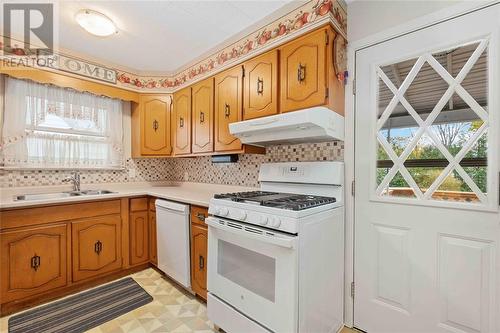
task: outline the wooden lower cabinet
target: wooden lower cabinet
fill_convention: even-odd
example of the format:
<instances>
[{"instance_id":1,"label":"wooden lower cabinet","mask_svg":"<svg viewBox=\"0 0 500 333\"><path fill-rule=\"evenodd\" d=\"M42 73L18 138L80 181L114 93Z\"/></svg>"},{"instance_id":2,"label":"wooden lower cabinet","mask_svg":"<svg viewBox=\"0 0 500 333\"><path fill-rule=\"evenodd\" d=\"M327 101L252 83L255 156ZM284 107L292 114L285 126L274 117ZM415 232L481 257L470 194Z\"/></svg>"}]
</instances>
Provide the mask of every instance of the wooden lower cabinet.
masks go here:
<instances>
[{"instance_id":1,"label":"wooden lower cabinet","mask_svg":"<svg viewBox=\"0 0 500 333\"><path fill-rule=\"evenodd\" d=\"M73 281L78 281L93 277L122 268L121 233L121 220L120 215L105 216L82 219L72 223L72 247L73 269Z\"/></svg>"},{"instance_id":2,"label":"wooden lower cabinet","mask_svg":"<svg viewBox=\"0 0 500 333\"><path fill-rule=\"evenodd\" d=\"M148 210L144 211L134 212L130 213L129 227L130 241L130 264L135 265L148 262L149 260L149 229Z\"/></svg>"},{"instance_id":3,"label":"wooden lower cabinet","mask_svg":"<svg viewBox=\"0 0 500 333\"><path fill-rule=\"evenodd\" d=\"M203 222L208 215L208 210L203 207L192 206L191 211L191 283L193 291L202 298L206 300L207 296L207 269L208 257L207 259L208 232L207 225Z\"/></svg>"},{"instance_id":4,"label":"wooden lower cabinet","mask_svg":"<svg viewBox=\"0 0 500 333\"><path fill-rule=\"evenodd\" d=\"M156 222L156 214L154 211L150 211L149 222L149 244L150 260L154 265L158 265L157 246Z\"/></svg>"},{"instance_id":5,"label":"wooden lower cabinet","mask_svg":"<svg viewBox=\"0 0 500 333\"><path fill-rule=\"evenodd\" d=\"M61 225L49 226L0 233L1 255L1 284L0 298L2 303L35 295L57 288L65 286L67 282L67 227L65 223Z\"/></svg>"}]
</instances>

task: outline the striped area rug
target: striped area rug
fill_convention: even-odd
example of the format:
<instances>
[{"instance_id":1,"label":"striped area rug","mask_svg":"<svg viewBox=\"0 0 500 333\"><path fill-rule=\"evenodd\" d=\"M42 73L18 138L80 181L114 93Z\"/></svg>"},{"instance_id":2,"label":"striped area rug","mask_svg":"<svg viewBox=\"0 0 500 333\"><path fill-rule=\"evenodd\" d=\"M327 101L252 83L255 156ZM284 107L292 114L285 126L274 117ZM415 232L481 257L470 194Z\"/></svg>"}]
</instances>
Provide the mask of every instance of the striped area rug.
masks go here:
<instances>
[{"instance_id":1,"label":"striped area rug","mask_svg":"<svg viewBox=\"0 0 500 333\"><path fill-rule=\"evenodd\" d=\"M83 332L113 319L132 310L151 302L154 299L135 281L129 277L76 295L47 305L45 305L9 318L8 325L8 333L36 333L47 332L70 333Z\"/></svg>"}]
</instances>

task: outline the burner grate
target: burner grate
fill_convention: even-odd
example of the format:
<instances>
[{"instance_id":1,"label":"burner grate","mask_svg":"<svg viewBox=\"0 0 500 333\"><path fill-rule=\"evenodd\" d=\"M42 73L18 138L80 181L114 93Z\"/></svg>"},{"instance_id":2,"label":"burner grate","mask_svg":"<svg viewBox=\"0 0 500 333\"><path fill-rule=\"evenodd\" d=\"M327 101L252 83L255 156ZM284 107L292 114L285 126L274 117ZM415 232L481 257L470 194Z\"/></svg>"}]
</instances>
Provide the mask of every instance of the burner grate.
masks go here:
<instances>
[{"instance_id":1,"label":"burner grate","mask_svg":"<svg viewBox=\"0 0 500 333\"><path fill-rule=\"evenodd\" d=\"M214 195L214 198L231 200L237 202L247 202L264 206L297 211L337 202L335 198L319 196L284 193L260 191L252 191L250 192L244 192L221 194Z\"/></svg>"}]
</instances>

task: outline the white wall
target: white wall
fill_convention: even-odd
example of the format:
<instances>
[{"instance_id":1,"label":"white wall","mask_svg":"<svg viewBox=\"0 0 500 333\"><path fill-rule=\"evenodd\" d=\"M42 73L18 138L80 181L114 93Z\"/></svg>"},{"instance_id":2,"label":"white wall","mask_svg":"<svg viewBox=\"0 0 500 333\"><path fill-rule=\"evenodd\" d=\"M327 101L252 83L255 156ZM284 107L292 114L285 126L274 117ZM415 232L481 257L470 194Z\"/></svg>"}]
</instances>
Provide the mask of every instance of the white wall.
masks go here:
<instances>
[{"instance_id":1,"label":"white wall","mask_svg":"<svg viewBox=\"0 0 500 333\"><path fill-rule=\"evenodd\" d=\"M420 1L408 0L378 1L379 0L355 0L348 3L348 39L350 43L364 38L368 36L396 26L447 7L455 5L465 1L453 0L442 1L440 0L433 1L425 0Z\"/></svg>"}]
</instances>

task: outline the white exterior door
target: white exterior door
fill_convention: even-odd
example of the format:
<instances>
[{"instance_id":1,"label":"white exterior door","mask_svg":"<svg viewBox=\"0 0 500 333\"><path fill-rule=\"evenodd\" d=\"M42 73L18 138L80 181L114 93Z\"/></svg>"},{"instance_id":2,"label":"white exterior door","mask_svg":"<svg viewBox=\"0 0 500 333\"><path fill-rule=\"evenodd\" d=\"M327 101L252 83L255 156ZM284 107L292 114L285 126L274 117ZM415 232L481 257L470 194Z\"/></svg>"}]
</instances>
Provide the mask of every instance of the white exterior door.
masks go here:
<instances>
[{"instance_id":1,"label":"white exterior door","mask_svg":"<svg viewBox=\"0 0 500 333\"><path fill-rule=\"evenodd\" d=\"M355 277L354 322L356 327L368 332L500 332L500 251L499 184L500 52L500 5L498 4L356 52L356 141L355 166L356 186L355 211Z\"/></svg>"}]
</instances>

